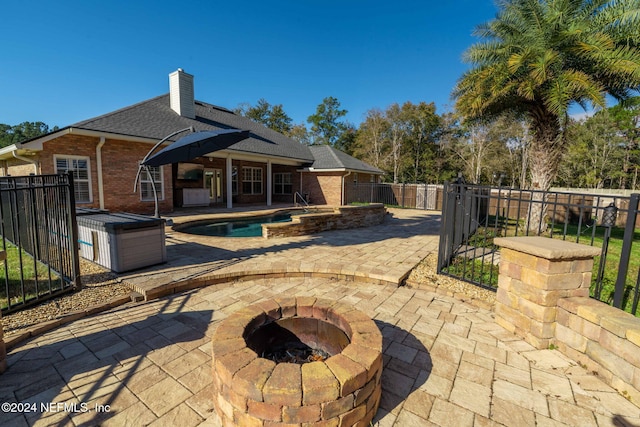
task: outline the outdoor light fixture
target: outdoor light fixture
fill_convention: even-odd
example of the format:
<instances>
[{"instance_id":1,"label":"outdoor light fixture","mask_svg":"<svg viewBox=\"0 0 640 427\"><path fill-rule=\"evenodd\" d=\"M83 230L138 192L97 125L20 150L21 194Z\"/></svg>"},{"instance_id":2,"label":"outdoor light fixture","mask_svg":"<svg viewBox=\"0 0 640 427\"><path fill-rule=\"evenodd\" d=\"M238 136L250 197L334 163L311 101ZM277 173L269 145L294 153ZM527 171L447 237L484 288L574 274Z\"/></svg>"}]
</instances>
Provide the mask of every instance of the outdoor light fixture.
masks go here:
<instances>
[{"instance_id":1,"label":"outdoor light fixture","mask_svg":"<svg viewBox=\"0 0 640 427\"><path fill-rule=\"evenodd\" d=\"M618 212L618 208L617 208L612 201L608 206L604 208L603 212L602 223L601 225L609 228L615 226L616 221Z\"/></svg>"},{"instance_id":2,"label":"outdoor light fixture","mask_svg":"<svg viewBox=\"0 0 640 427\"><path fill-rule=\"evenodd\" d=\"M613 202L603 209L603 213L601 225L605 228L602 248L596 283L598 284L595 290L595 295L596 299L600 299L602 288L603 277L605 268L609 242L611 234L611 228L615 225L618 213L618 209Z\"/></svg>"}]
</instances>

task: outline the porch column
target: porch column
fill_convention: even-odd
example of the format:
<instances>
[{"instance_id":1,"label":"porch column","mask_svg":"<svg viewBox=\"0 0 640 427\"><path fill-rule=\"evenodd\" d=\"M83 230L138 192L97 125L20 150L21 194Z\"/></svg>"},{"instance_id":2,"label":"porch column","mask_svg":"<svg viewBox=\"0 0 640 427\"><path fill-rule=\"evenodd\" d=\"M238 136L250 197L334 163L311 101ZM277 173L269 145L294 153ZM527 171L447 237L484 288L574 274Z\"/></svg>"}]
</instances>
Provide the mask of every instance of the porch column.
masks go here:
<instances>
[{"instance_id":1,"label":"porch column","mask_svg":"<svg viewBox=\"0 0 640 427\"><path fill-rule=\"evenodd\" d=\"M267 160L267 166L266 175L267 173L266 182L266 192L267 190L266 198L266 202L267 206L271 206L272 204L272 165L271 160Z\"/></svg>"},{"instance_id":2,"label":"porch column","mask_svg":"<svg viewBox=\"0 0 640 427\"><path fill-rule=\"evenodd\" d=\"M227 204L227 208L230 209L233 207L232 200L232 194L233 190L232 181L232 160L230 154L226 159L226 186Z\"/></svg>"}]
</instances>

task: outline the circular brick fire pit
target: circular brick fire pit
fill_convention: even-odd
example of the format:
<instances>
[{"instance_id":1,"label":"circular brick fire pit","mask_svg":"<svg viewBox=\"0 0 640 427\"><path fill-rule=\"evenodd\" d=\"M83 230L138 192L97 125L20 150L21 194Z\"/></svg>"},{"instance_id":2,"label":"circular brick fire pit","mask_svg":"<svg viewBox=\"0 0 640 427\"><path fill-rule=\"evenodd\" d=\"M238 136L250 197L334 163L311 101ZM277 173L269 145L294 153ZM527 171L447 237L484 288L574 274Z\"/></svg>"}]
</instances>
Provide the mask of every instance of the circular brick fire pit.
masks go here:
<instances>
[{"instance_id":1,"label":"circular brick fire pit","mask_svg":"<svg viewBox=\"0 0 640 427\"><path fill-rule=\"evenodd\" d=\"M221 322L213 336L213 379L215 408L224 426L261 426L273 424L303 424L307 426L368 426L377 411L381 396L382 350L382 336L376 325L368 316L348 305L327 300L308 297L270 299L237 311ZM286 361L273 361L281 359L284 354Z\"/></svg>"}]
</instances>

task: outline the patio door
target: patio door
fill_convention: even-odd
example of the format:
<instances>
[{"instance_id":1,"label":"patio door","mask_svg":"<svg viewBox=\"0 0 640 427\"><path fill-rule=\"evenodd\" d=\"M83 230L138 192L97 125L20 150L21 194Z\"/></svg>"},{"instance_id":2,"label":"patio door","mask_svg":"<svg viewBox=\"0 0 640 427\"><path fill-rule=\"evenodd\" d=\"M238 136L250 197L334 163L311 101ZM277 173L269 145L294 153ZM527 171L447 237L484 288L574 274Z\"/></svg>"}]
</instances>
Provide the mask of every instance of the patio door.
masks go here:
<instances>
[{"instance_id":1,"label":"patio door","mask_svg":"<svg viewBox=\"0 0 640 427\"><path fill-rule=\"evenodd\" d=\"M205 188L207 188L209 192L210 203L214 204L219 203L223 203L223 171L220 169L205 169L204 174L204 182Z\"/></svg>"}]
</instances>

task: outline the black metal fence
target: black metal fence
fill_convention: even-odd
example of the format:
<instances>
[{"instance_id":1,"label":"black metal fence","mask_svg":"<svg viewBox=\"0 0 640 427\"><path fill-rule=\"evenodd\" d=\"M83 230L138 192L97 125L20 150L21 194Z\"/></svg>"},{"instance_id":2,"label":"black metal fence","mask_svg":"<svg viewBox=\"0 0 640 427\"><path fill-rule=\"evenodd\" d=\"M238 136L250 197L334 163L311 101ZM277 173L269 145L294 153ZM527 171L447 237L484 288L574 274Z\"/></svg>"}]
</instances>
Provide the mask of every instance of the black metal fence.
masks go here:
<instances>
[{"instance_id":1,"label":"black metal fence","mask_svg":"<svg viewBox=\"0 0 640 427\"><path fill-rule=\"evenodd\" d=\"M441 207L442 185L415 184L367 183L354 183L350 182L345 184L345 204L360 203L382 203L388 206L395 206L403 208L409 208L429 210L439 210Z\"/></svg>"},{"instance_id":2,"label":"black metal fence","mask_svg":"<svg viewBox=\"0 0 640 427\"><path fill-rule=\"evenodd\" d=\"M639 194L634 194L630 197L561 192L546 192L505 188L496 188L460 183L447 183L444 188L441 231L438 258L438 273L450 275L488 289L496 290L498 277L499 248L492 242L495 237L533 235L540 235L600 247L601 255L595 259L591 290L592 297L635 314L640 297L640 229Z\"/></svg>"},{"instance_id":3,"label":"black metal fence","mask_svg":"<svg viewBox=\"0 0 640 427\"><path fill-rule=\"evenodd\" d=\"M0 249L4 252L3 270L4 274L0 273L0 307L3 312L14 311L39 301L80 287L80 282L78 242L73 183L73 175L40 175L19 177L0 177L0 236L2 240Z\"/></svg>"}]
</instances>

